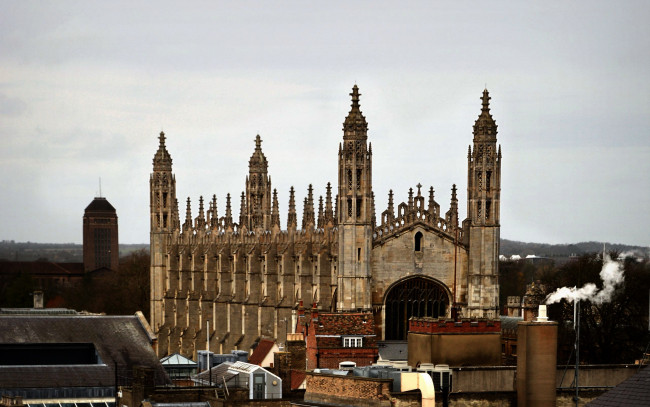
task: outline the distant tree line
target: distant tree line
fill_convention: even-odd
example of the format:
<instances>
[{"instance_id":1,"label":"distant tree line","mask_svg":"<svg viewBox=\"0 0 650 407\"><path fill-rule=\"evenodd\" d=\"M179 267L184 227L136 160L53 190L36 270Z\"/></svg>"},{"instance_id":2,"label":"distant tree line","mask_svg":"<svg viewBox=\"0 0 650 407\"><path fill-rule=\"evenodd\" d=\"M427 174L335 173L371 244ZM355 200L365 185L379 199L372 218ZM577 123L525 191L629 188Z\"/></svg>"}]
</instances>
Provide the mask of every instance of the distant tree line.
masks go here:
<instances>
[{"instance_id":1,"label":"distant tree line","mask_svg":"<svg viewBox=\"0 0 650 407\"><path fill-rule=\"evenodd\" d=\"M29 274L21 273L14 275L3 275L0 279L0 307L33 307L32 292L39 290L43 291L46 304L51 307L60 307L112 315L129 315L141 310L148 317L150 307L149 300L149 267L150 257L148 251L144 249L140 249L120 258L119 271L102 271L86 274L80 282L70 286L49 282L44 286L36 282Z\"/></svg>"}]
</instances>

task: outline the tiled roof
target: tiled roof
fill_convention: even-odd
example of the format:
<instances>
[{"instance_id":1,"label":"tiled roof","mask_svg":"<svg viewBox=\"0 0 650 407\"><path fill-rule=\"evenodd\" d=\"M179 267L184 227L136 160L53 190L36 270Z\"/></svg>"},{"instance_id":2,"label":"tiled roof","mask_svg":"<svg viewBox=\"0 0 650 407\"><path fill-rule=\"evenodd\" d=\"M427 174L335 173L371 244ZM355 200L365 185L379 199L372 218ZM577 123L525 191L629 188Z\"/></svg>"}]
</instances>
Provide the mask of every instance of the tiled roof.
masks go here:
<instances>
[{"instance_id":1,"label":"tiled roof","mask_svg":"<svg viewBox=\"0 0 650 407\"><path fill-rule=\"evenodd\" d=\"M315 330L316 335L374 335L374 320L372 314L368 313L319 313L317 320L312 320L311 325Z\"/></svg>"},{"instance_id":2,"label":"tiled roof","mask_svg":"<svg viewBox=\"0 0 650 407\"><path fill-rule=\"evenodd\" d=\"M604 394L586 404L591 407L635 406L650 406L650 368L645 367L636 374L630 377L615 387Z\"/></svg>"},{"instance_id":3,"label":"tiled roof","mask_svg":"<svg viewBox=\"0 0 650 407\"><path fill-rule=\"evenodd\" d=\"M306 377L306 372L303 370L293 370L293 368L290 372L291 387L291 391L299 388L303 383Z\"/></svg>"},{"instance_id":4,"label":"tiled roof","mask_svg":"<svg viewBox=\"0 0 650 407\"><path fill-rule=\"evenodd\" d=\"M272 349L275 343L274 341L267 339L261 339L249 359L249 363L257 365L261 365L262 362Z\"/></svg>"},{"instance_id":5,"label":"tiled roof","mask_svg":"<svg viewBox=\"0 0 650 407\"><path fill-rule=\"evenodd\" d=\"M146 332L137 316L96 316L74 315L35 316L31 315L16 316L12 315L0 315L0 344L40 344L93 343L101 362L95 365L40 365L0 366L0 388L76 387L81 386L113 386L115 378L114 367L116 363L120 372L131 373L133 366L140 365L154 369L155 384L166 384L170 382L152 347Z\"/></svg>"},{"instance_id":6,"label":"tiled roof","mask_svg":"<svg viewBox=\"0 0 650 407\"><path fill-rule=\"evenodd\" d=\"M309 324L309 335L315 335L318 349L323 349L328 348L332 349L337 348L343 348L343 337L348 336L363 336L363 348L376 348L376 336L374 328L374 320L372 314L368 313L319 313L316 315L307 314L300 324Z\"/></svg>"}]
</instances>

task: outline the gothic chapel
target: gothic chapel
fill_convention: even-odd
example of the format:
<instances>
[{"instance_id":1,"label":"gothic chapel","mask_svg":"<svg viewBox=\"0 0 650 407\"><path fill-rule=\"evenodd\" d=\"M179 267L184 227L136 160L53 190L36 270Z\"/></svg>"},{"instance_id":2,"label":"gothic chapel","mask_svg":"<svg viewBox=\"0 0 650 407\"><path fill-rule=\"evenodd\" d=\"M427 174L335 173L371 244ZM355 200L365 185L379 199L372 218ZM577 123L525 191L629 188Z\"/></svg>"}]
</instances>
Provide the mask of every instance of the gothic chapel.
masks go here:
<instances>
[{"instance_id":1,"label":"gothic chapel","mask_svg":"<svg viewBox=\"0 0 650 407\"><path fill-rule=\"evenodd\" d=\"M457 189L452 187L449 209L444 214L434 198L433 187L423 191L421 184L408 190L408 202L394 203L391 190L387 208L376 216L372 183L372 145L368 141L367 122L360 109L358 87L354 85L351 109L343 124L343 137L338 154L338 182L335 191L328 182L325 198L319 196L317 209L311 185L304 200L301 221L298 225L295 191L290 189L286 229L282 228L276 189L272 189L267 160L262 150L260 135L256 139L240 203L239 219L233 219L230 194L226 199L225 212L219 217L215 195L207 202L199 198L197 215L193 217L189 197L187 201L185 220L181 224L171 157L165 146L165 134L161 132L150 179L151 253L151 324L159 337L159 357L177 352L192 358L209 343L210 351L221 353L236 349L247 350L262 337L275 338L281 344L295 328L298 303L326 312L367 312L373 315L378 340L406 339L409 317L460 318L498 318L498 275L501 151L497 146L497 126L490 112L488 90L483 91L481 112L473 127L473 143L468 150L467 218L459 223Z\"/></svg>"}]
</instances>

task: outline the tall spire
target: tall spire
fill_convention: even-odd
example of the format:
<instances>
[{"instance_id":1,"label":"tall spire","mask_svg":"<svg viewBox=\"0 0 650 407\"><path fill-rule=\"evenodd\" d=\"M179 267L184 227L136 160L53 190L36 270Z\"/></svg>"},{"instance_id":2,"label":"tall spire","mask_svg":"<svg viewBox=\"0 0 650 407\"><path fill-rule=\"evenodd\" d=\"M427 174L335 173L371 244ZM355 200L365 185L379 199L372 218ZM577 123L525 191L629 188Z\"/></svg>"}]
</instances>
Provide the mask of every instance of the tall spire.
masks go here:
<instances>
[{"instance_id":1,"label":"tall spire","mask_svg":"<svg viewBox=\"0 0 650 407\"><path fill-rule=\"evenodd\" d=\"M216 194L213 194L212 201L210 205L211 206L210 227L212 229L217 229L218 227L218 214L217 205Z\"/></svg>"},{"instance_id":2,"label":"tall spire","mask_svg":"<svg viewBox=\"0 0 650 407\"><path fill-rule=\"evenodd\" d=\"M271 227L277 226L279 229L280 225L279 206L279 205L277 193L277 189L273 189L273 199L271 213Z\"/></svg>"},{"instance_id":3,"label":"tall spire","mask_svg":"<svg viewBox=\"0 0 650 407\"><path fill-rule=\"evenodd\" d=\"M205 227L206 221L205 223L204 207L204 203L203 196L200 196L199 201L199 212L197 217L195 221L195 229L202 229Z\"/></svg>"},{"instance_id":4,"label":"tall spire","mask_svg":"<svg viewBox=\"0 0 650 407\"><path fill-rule=\"evenodd\" d=\"M240 210L240 214L239 227L241 228L246 225L246 196L244 192L242 191L241 197Z\"/></svg>"},{"instance_id":5,"label":"tall spire","mask_svg":"<svg viewBox=\"0 0 650 407\"><path fill-rule=\"evenodd\" d=\"M171 157L166 148L165 141L165 134L161 131L159 135L159 147L154 157L153 161L154 171L172 171L172 161Z\"/></svg>"},{"instance_id":6,"label":"tall spire","mask_svg":"<svg viewBox=\"0 0 650 407\"><path fill-rule=\"evenodd\" d=\"M242 218L244 221L241 225L246 225L251 230L262 228L268 230L270 226L272 193L271 184L271 179L268 173L268 162L262 151L261 145L262 141L259 133L255 139L255 149L249 161L249 174L246 179L246 209Z\"/></svg>"},{"instance_id":7,"label":"tall spire","mask_svg":"<svg viewBox=\"0 0 650 407\"><path fill-rule=\"evenodd\" d=\"M490 112L489 102L490 98L488 90L484 89L481 99L482 101L482 107L481 112L474 125L473 129L474 139L476 140L480 138L496 140L497 126Z\"/></svg>"},{"instance_id":8,"label":"tall spire","mask_svg":"<svg viewBox=\"0 0 650 407\"><path fill-rule=\"evenodd\" d=\"M456 184L453 184L452 189L452 193L449 212L446 213L446 220L448 228L458 228L458 208L457 191Z\"/></svg>"},{"instance_id":9,"label":"tall spire","mask_svg":"<svg viewBox=\"0 0 650 407\"><path fill-rule=\"evenodd\" d=\"M292 185L290 189L289 206L289 211L287 221L287 228L290 229L295 229L297 226L297 220L295 204L295 191Z\"/></svg>"},{"instance_id":10,"label":"tall spire","mask_svg":"<svg viewBox=\"0 0 650 407\"><path fill-rule=\"evenodd\" d=\"M434 189L432 185L429 190L428 212L436 219L438 215L439 211L439 206L435 201L434 193Z\"/></svg>"},{"instance_id":11,"label":"tall spire","mask_svg":"<svg viewBox=\"0 0 650 407\"><path fill-rule=\"evenodd\" d=\"M322 194L319 198L319 207L318 212L317 227L320 229L324 227L324 221L325 223L324 214L324 210L323 199Z\"/></svg>"},{"instance_id":12,"label":"tall spire","mask_svg":"<svg viewBox=\"0 0 650 407\"><path fill-rule=\"evenodd\" d=\"M183 225L183 232L188 231L192 229L192 221L191 206L191 202L189 197L187 198L186 215L186 219L184 224Z\"/></svg>"},{"instance_id":13,"label":"tall spire","mask_svg":"<svg viewBox=\"0 0 650 407\"><path fill-rule=\"evenodd\" d=\"M305 230L309 228L313 228L314 224L315 216L314 211L313 188L311 183L308 188L308 196L305 198L304 203L303 215L302 224L302 229Z\"/></svg>"},{"instance_id":14,"label":"tall spire","mask_svg":"<svg viewBox=\"0 0 650 407\"><path fill-rule=\"evenodd\" d=\"M368 127L367 122L360 109L359 98L361 95L356 84L355 84L350 95L352 99L351 109L344 122L343 128L344 132L344 139L353 138L360 138L367 139L367 131Z\"/></svg>"},{"instance_id":15,"label":"tall spire","mask_svg":"<svg viewBox=\"0 0 650 407\"><path fill-rule=\"evenodd\" d=\"M326 192L325 208L324 215L325 216L324 223L325 225L330 222L334 223L335 216L334 213L332 203L332 190L331 183L329 182L327 183Z\"/></svg>"},{"instance_id":16,"label":"tall spire","mask_svg":"<svg viewBox=\"0 0 650 407\"><path fill-rule=\"evenodd\" d=\"M230 193L228 193L226 199L226 208L224 220L224 228L228 229L226 228L232 227L233 221L232 217L231 198Z\"/></svg>"}]
</instances>

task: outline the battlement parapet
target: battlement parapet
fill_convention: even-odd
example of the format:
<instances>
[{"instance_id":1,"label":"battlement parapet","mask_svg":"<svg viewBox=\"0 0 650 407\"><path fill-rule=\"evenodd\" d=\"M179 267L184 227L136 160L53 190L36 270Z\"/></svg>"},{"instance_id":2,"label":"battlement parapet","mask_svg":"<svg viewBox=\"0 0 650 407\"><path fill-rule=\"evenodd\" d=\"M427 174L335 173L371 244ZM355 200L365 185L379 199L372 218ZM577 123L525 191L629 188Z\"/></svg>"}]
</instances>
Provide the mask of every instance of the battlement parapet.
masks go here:
<instances>
[{"instance_id":1,"label":"battlement parapet","mask_svg":"<svg viewBox=\"0 0 650 407\"><path fill-rule=\"evenodd\" d=\"M501 321L497 319L486 319L482 318L476 319L463 319L460 321L455 321L451 319L439 318L411 318L409 321L409 332L416 333L426 333L430 334L447 333L453 334L472 333L488 333L501 332Z\"/></svg>"}]
</instances>

